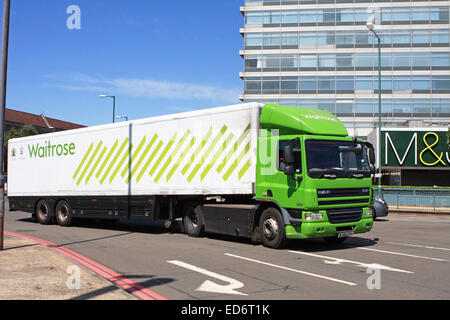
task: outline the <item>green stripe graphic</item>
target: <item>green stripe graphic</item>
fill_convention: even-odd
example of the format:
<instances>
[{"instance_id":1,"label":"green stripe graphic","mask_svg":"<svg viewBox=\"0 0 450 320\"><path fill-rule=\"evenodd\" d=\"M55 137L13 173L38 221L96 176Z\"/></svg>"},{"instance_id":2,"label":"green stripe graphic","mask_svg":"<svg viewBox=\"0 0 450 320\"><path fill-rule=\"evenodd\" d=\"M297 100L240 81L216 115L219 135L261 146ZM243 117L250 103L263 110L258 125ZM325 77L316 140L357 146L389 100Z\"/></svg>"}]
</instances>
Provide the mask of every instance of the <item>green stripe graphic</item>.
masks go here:
<instances>
[{"instance_id":1,"label":"green stripe graphic","mask_svg":"<svg viewBox=\"0 0 450 320\"><path fill-rule=\"evenodd\" d=\"M250 143L248 143L243 150L236 159L232 165L225 174L223 178L224 182L225 180L226 182L231 175L242 160L249 151L250 149Z\"/></svg>"},{"instance_id":2,"label":"green stripe graphic","mask_svg":"<svg viewBox=\"0 0 450 320\"><path fill-rule=\"evenodd\" d=\"M172 153L167 160L165 164L162 168L159 173L155 179L156 184L160 179L172 161L175 156L183 145L184 143L187 139L191 132L188 129L187 131Z\"/></svg>"},{"instance_id":3,"label":"green stripe graphic","mask_svg":"<svg viewBox=\"0 0 450 320\"><path fill-rule=\"evenodd\" d=\"M129 166L126 166L122 172L121 176L124 178L126 174L129 170L132 165L132 164L139 153L140 151L143 147L146 141L146 137L144 135L144 137L140 143L138 147L134 152L133 150L133 154L130 161Z\"/></svg>"},{"instance_id":4,"label":"green stripe graphic","mask_svg":"<svg viewBox=\"0 0 450 320\"><path fill-rule=\"evenodd\" d=\"M202 150L204 146L205 146L212 134L212 127L211 127L203 139L198 147L192 155L189 162L186 164L182 171L182 174L185 175L189 168L192 164L194 161L196 157Z\"/></svg>"},{"instance_id":5,"label":"green stripe graphic","mask_svg":"<svg viewBox=\"0 0 450 320\"><path fill-rule=\"evenodd\" d=\"M85 168L82 173L78 179L77 184L78 185L80 184L82 180L90 166L91 166L92 162L98 153L100 149L103 144L103 143L101 140L97 147L87 164Z\"/></svg>"},{"instance_id":6,"label":"green stripe graphic","mask_svg":"<svg viewBox=\"0 0 450 320\"><path fill-rule=\"evenodd\" d=\"M248 125L248 126L241 135L237 141L227 155L223 160L221 164L218 166L217 171L218 173L222 173L221 172L226 165L227 163L232 157L242 143L248 135L250 131L250 125Z\"/></svg>"},{"instance_id":7,"label":"green stripe graphic","mask_svg":"<svg viewBox=\"0 0 450 320\"><path fill-rule=\"evenodd\" d=\"M178 160L170 171L166 178L166 181L169 182L169 181L177 169L184 159L188 153L192 148L195 144L195 142L196 140L194 136L191 140L192 141L188 144L183 152L180 156Z\"/></svg>"},{"instance_id":8,"label":"green stripe graphic","mask_svg":"<svg viewBox=\"0 0 450 320\"><path fill-rule=\"evenodd\" d=\"M119 142L118 138L115 143L105 159L97 173L96 176L97 180L99 178L101 173L109 160L111 157L113 153L117 147Z\"/></svg>"},{"instance_id":9,"label":"green stripe graphic","mask_svg":"<svg viewBox=\"0 0 450 320\"><path fill-rule=\"evenodd\" d=\"M198 171L204 163L205 161L216 146L219 141L228 129L227 126L224 125L221 130L214 139L202 157L201 157L199 162L195 167L189 176L187 180L190 182L192 181Z\"/></svg>"},{"instance_id":10,"label":"green stripe graphic","mask_svg":"<svg viewBox=\"0 0 450 320\"><path fill-rule=\"evenodd\" d=\"M239 180L241 180L241 179L251 166L251 162L249 159L247 162L239 172Z\"/></svg>"},{"instance_id":11,"label":"green stripe graphic","mask_svg":"<svg viewBox=\"0 0 450 320\"><path fill-rule=\"evenodd\" d=\"M124 141L116 154L112 160L110 164L104 174L100 182L102 184L103 184L112 168L116 162L119 156L128 143L129 142L129 138L127 137Z\"/></svg>"},{"instance_id":12,"label":"green stripe graphic","mask_svg":"<svg viewBox=\"0 0 450 320\"><path fill-rule=\"evenodd\" d=\"M138 161L134 167L132 171L130 176L127 178L126 183L128 184L135 174L152 147L156 141L158 136L156 133L149 143Z\"/></svg>"},{"instance_id":13,"label":"green stripe graphic","mask_svg":"<svg viewBox=\"0 0 450 320\"><path fill-rule=\"evenodd\" d=\"M203 181L206 176L214 165L218 159L226 149L227 147L234 137L233 133L230 133L230 134L223 144L214 156L209 164L206 166L201 175L201 181Z\"/></svg>"},{"instance_id":14,"label":"green stripe graphic","mask_svg":"<svg viewBox=\"0 0 450 320\"><path fill-rule=\"evenodd\" d=\"M110 178L110 184L112 183L119 171L126 159L130 157L129 156L133 148L133 144L129 145L121 159L113 173Z\"/></svg>"},{"instance_id":15,"label":"green stripe graphic","mask_svg":"<svg viewBox=\"0 0 450 320\"><path fill-rule=\"evenodd\" d=\"M101 153L91 170L86 179L85 183L88 184L89 181L93 174L95 170L98 166L100 162L107 150L107 149L105 146Z\"/></svg>"},{"instance_id":16,"label":"green stripe graphic","mask_svg":"<svg viewBox=\"0 0 450 320\"><path fill-rule=\"evenodd\" d=\"M142 177L149 166L153 160L156 155L159 151L163 145L163 143L161 140L159 143L148 160L147 161L137 177L137 182L139 182Z\"/></svg>"},{"instance_id":17,"label":"green stripe graphic","mask_svg":"<svg viewBox=\"0 0 450 320\"><path fill-rule=\"evenodd\" d=\"M149 174L150 174L151 177L155 172L157 168L172 146L174 144L177 137L177 133L175 133L172 137L168 144L161 154L157 161L156 161Z\"/></svg>"},{"instance_id":18,"label":"green stripe graphic","mask_svg":"<svg viewBox=\"0 0 450 320\"><path fill-rule=\"evenodd\" d=\"M88 157L94 146L94 144L93 142L87 151L85 155L77 169L74 175L73 176L74 181L75 179L78 174L80 170L83 166Z\"/></svg>"}]
</instances>

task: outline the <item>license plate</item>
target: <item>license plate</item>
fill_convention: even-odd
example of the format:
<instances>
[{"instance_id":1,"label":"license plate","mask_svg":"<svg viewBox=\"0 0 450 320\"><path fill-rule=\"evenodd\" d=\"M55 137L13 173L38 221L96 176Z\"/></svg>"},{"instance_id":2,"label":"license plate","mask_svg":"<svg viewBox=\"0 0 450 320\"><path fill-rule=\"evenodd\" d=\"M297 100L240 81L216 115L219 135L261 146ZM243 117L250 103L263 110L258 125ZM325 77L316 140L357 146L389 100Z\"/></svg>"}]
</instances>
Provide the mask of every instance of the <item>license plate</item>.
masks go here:
<instances>
[{"instance_id":1,"label":"license plate","mask_svg":"<svg viewBox=\"0 0 450 320\"><path fill-rule=\"evenodd\" d=\"M342 231L344 232L339 232L338 234L338 238L340 238L349 237L353 235L353 231Z\"/></svg>"}]
</instances>

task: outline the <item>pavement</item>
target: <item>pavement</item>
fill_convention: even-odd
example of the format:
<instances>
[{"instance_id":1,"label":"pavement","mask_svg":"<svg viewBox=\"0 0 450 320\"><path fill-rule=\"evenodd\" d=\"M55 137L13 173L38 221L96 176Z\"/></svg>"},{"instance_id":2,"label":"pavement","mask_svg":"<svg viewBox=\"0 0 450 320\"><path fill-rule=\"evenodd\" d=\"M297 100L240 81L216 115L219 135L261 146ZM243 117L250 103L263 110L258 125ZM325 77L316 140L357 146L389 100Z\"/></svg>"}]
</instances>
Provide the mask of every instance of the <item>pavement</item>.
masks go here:
<instances>
[{"instance_id":1,"label":"pavement","mask_svg":"<svg viewBox=\"0 0 450 320\"><path fill-rule=\"evenodd\" d=\"M5 250L0 251L0 300L128 300L136 298L90 270L45 246L30 240L7 236L5 240Z\"/></svg>"}]
</instances>

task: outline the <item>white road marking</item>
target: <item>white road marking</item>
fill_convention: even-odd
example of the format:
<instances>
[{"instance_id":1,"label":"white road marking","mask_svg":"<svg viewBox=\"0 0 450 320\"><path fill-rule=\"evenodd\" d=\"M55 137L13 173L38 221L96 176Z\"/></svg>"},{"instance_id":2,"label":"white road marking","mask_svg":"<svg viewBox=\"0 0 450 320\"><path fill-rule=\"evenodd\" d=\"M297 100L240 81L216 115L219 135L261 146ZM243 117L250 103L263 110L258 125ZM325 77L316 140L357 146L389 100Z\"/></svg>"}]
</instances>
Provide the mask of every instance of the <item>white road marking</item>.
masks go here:
<instances>
[{"instance_id":1,"label":"white road marking","mask_svg":"<svg viewBox=\"0 0 450 320\"><path fill-rule=\"evenodd\" d=\"M404 253L396 252L389 251L376 249L351 246L352 248L356 248L362 250L377 252L390 254L397 255L405 256L414 258L418 258L428 260L430 260L442 262L449 262L448 260L435 258L423 256L413 255Z\"/></svg>"},{"instance_id":2,"label":"white road marking","mask_svg":"<svg viewBox=\"0 0 450 320\"><path fill-rule=\"evenodd\" d=\"M186 269L200 273L210 277L215 278L226 283L229 283L229 285L220 285L208 280L204 282L201 286L196 289L196 291L200 291L218 293L226 294L243 295L248 295L234 290L244 287L243 283L236 280L201 268L183 262L181 261L173 260L168 262Z\"/></svg>"},{"instance_id":3,"label":"white road marking","mask_svg":"<svg viewBox=\"0 0 450 320\"><path fill-rule=\"evenodd\" d=\"M450 251L450 248L444 248L438 247L426 246L411 244L400 243L394 242L385 242L388 244L392 244L402 246L406 246L422 248L431 249L441 250Z\"/></svg>"},{"instance_id":4,"label":"white road marking","mask_svg":"<svg viewBox=\"0 0 450 320\"><path fill-rule=\"evenodd\" d=\"M388 267L390 266L385 266L380 264L372 263L371 264L358 262L349 260L331 257L320 255L299 251L294 251L290 250L289 252L304 255L320 258L324 259L324 263L329 264L334 264L338 265L344 263L348 263L357 265L358 267L367 268L365 269L372 268L376 268L382 270L405 273L414 274L414 272Z\"/></svg>"},{"instance_id":5,"label":"white road marking","mask_svg":"<svg viewBox=\"0 0 450 320\"><path fill-rule=\"evenodd\" d=\"M356 286L358 284L354 283L345 281L334 278L323 276L316 274L286 267L273 264L257 260L244 257L227 253L224 254L231 257L232 257L261 264L276 268L277 268L294 272L306 275L323 279L340 283L352 286Z\"/></svg>"}]
</instances>

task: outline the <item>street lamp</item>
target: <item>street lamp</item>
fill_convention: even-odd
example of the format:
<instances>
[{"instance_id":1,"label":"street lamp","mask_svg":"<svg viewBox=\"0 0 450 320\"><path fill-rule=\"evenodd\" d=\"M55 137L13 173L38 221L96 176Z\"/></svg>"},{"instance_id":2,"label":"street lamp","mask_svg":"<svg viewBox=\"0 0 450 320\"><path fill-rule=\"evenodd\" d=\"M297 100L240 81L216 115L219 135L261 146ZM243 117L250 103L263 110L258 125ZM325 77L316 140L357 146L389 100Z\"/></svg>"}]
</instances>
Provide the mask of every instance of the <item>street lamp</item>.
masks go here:
<instances>
[{"instance_id":1,"label":"street lamp","mask_svg":"<svg viewBox=\"0 0 450 320\"><path fill-rule=\"evenodd\" d=\"M9 38L10 16L10 0L4 0L3 15L2 37L1 58L0 66L1 70L0 79L0 188L1 192L0 199L0 251L4 250L5 220L5 193L4 186L5 188L4 151L4 131L5 123L4 119L6 102L7 80L8 53L9 47Z\"/></svg>"},{"instance_id":2,"label":"street lamp","mask_svg":"<svg viewBox=\"0 0 450 320\"><path fill-rule=\"evenodd\" d=\"M125 119L126 123L128 120L128 116L116 116L116 119Z\"/></svg>"},{"instance_id":3,"label":"street lamp","mask_svg":"<svg viewBox=\"0 0 450 320\"><path fill-rule=\"evenodd\" d=\"M382 125L381 120L381 108L382 104L381 87L382 83L381 72L381 40L380 38L374 30L374 25L372 22L368 22L366 26L373 33L377 39L378 43L378 83L379 105L379 121L378 125L379 129L378 144L379 148L378 157L378 171L379 175L378 192L378 196L381 197L381 176L382 178L381 169L381 141L382 137L381 128Z\"/></svg>"},{"instance_id":4,"label":"street lamp","mask_svg":"<svg viewBox=\"0 0 450 320\"><path fill-rule=\"evenodd\" d=\"M110 96L103 94L99 95L99 98L112 98L113 100L113 123L115 123L115 118L116 120L115 113L116 97L114 96Z\"/></svg>"}]
</instances>

